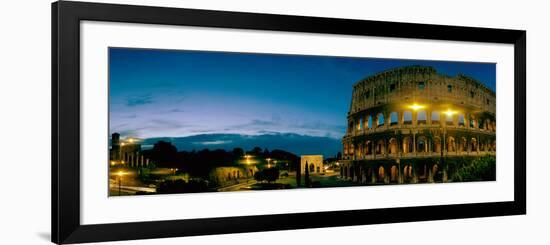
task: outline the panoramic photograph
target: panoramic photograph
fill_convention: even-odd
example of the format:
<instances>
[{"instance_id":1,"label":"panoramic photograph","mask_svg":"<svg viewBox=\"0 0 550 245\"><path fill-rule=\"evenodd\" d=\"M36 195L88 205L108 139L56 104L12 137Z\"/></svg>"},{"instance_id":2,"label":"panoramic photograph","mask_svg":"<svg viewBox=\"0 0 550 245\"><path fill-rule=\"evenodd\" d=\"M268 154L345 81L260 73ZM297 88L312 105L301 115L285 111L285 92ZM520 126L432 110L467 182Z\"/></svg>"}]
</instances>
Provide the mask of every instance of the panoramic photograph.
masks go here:
<instances>
[{"instance_id":1,"label":"panoramic photograph","mask_svg":"<svg viewBox=\"0 0 550 245\"><path fill-rule=\"evenodd\" d=\"M496 64L464 61L446 61L229 52L149 49L109 47L109 67L109 186L108 195L113 196L242 191L278 190L362 186L387 186L409 184L440 184L496 180Z\"/></svg>"}]
</instances>

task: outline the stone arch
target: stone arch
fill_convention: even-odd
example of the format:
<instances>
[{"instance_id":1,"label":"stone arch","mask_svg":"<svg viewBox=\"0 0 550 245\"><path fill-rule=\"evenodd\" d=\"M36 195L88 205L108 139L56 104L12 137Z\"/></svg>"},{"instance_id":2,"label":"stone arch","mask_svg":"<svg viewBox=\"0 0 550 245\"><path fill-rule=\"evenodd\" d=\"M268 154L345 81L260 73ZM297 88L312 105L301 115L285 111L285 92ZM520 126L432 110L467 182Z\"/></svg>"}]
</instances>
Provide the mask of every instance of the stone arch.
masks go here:
<instances>
[{"instance_id":1,"label":"stone arch","mask_svg":"<svg viewBox=\"0 0 550 245\"><path fill-rule=\"evenodd\" d=\"M309 166L309 171L310 173L314 173L315 171L315 166L312 162Z\"/></svg>"},{"instance_id":2,"label":"stone arch","mask_svg":"<svg viewBox=\"0 0 550 245\"><path fill-rule=\"evenodd\" d=\"M467 141L465 137L462 137L460 143L460 152L464 152L467 151Z\"/></svg>"},{"instance_id":3,"label":"stone arch","mask_svg":"<svg viewBox=\"0 0 550 245\"><path fill-rule=\"evenodd\" d=\"M363 149L364 147L362 142L361 142L359 143L358 144L357 157L360 158L364 157L363 156L363 151L364 153Z\"/></svg>"},{"instance_id":4,"label":"stone arch","mask_svg":"<svg viewBox=\"0 0 550 245\"><path fill-rule=\"evenodd\" d=\"M368 142L367 140L364 147L365 151L365 155L371 155L372 153L372 143L369 139Z\"/></svg>"},{"instance_id":5,"label":"stone arch","mask_svg":"<svg viewBox=\"0 0 550 245\"><path fill-rule=\"evenodd\" d=\"M474 115L470 115L470 117L469 124L470 128L476 128L477 126L477 121Z\"/></svg>"},{"instance_id":6,"label":"stone arch","mask_svg":"<svg viewBox=\"0 0 550 245\"><path fill-rule=\"evenodd\" d=\"M385 178L385 170L383 166L380 166L378 169L378 173L377 178L378 182L384 182Z\"/></svg>"},{"instance_id":7,"label":"stone arch","mask_svg":"<svg viewBox=\"0 0 550 245\"><path fill-rule=\"evenodd\" d=\"M385 122L385 118L383 113L378 113L377 116L377 121L376 119L377 125L377 127L381 127L384 126Z\"/></svg>"},{"instance_id":8,"label":"stone arch","mask_svg":"<svg viewBox=\"0 0 550 245\"><path fill-rule=\"evenodd\" d=\"M377 141L376 146L376 154L384 154L385 152L384 140L381 139Z\"/></svg>"},{"instance_id":9,"label":"stone arch","mask_svg":"<svg viewBox=\"0 0 550 245\"><path fill-rule=\"evenodd\" d=\"M432 111L431 116L431 124L439 124L440 122L440 113L437 111Z\"/></svg>"},{"instance_id":10,"label":"stone arch","mask_svg":"<svg viewBox=\"0 0 550 245\"><path fill-rule=\"evenodd\" d=\"M398 124L398 113L396 112L391 112L390 115L390 126L394 126Z\"/></svg>"},{"instance_id":11,"label":"stone arch","mask_svg":"<svg viewBox=\"0 0 550 245\"><path fill-rule=\"evenodd\" d=\"M368 129L372 129L373 123L373 119L371 115L369 115L367 121L367 127Z\"/></svg>"},{"instance_id":12,"label":"stone arch","mask_svg":"<svg viewBox=\"0 0 550 245\"><path fill-rule=\"evenodd\" d=\"M393 165L390 169L390 181L393 182L397 182L398 180L398 174L399 176L398 171L399 171L397 166L395 165Z\"/></svg>"},{"instance_id":13,"label":"stone arch","mask_svg":"<svg viewBox=\"0 0 550 245\"><path fill-rule=\"evenodd\" d=\"M471 142L470 140L471 144L470 144L471 146L471 151L477 151L478 149L478 142L476 138L471 138Z\"/></svg>"},{"instance_id":14,"label":"stone arch","mask_svg":"<svg viewBox=\"0 0 550 245\"><path fill-rule=\"evenodd\" d=\"M435 181L441 181L442 179L441 173L440 175L439 172L440 168L439 168L438 164L434 164L431 169L432 175L432 179Z\"/></svg>"},{"instance_id":15,"label":"stone arch","mask_svg":"<svg viewBox=\"0 0 550 245\"><path fill-rule=\"evenodd\" d=\"M404 111L403 114L403 124L409 125L412 124L412 112L410 111Z\"/></svg>"},{"instance_id":16,"label":"stone arch","mask_svg":"<svg viewBox=\"0 0 550 245\"><path fill-rule=\"evenodd\" d=\"M416 148L417 152L421 153L424 152L428 152L428 142L426 137L424 136L419 136L417 139L417 143Z\"/></svg>"},{"instance_id":17,"label":"stone arch","mask_svg":"<svg viewBox=\"0 0 550 245\"><path fill-rule=\"evenodd\" d=\"M412 138L409 136L404 136L402 144L403 144L402 149L404 154L411 153L412 153L413 149L413 145Z\"/></svg>"},{"instance_id":18,"label":"stone arch","mask_svg":"<svg viewBox=\"0 0 550 245\"><path fill-rule=\"evenodd\" d=\"M364 119L365 118L361 117L356 121L356 129L357 131L361 131L363 129Z\"/></svg>"},{"instance_id":19,"label":"stone arch","mask_svg":"<svg viewBox=\"0 0 550 245\"><path fill-rule=\"evenodd\" d=\"M421 125L425 124L423 125L427 124L427 115L425 110L421 110L417 112L417 124Z\"/></svg>"},{"instance_id":20,"label":"stone arch","mask_svg":"<svg viewBox=\"0 0 550 245\"><path fill-rule=\"evenodd\" d=\"M411 178L412 178L412 166L408 164L405 164L404 167L403 172L403 176L405 180L407 180Z\"/></svg>"},{"instance_id":21,"label":"stone arch","mask_svg":"<svg viewBox=\"0 0 550 245\"><path fill-rule=\"evenodd\" d=\"M398 147L397 140L395 138L391 138L389 141L388 150L390 155L391 154L397 154L398 152Z\"/></svg>"},{"instance_id":22,"label":"stone arch","mask_svg":"<svg viewBox=\"0 0 550 245\"><path fill-rule=\"evenodd\" d=\"M434 147L433 151L437 153L441 153L442 149L442 143L440 138L438 137L434 137Z\"/></svg>"},{"instance_id":23,"label":"stone arch","mask_svg":"<svg viewBox=\"0 0 550 245\"><path fill-rule=\"evenodd\" d=\"M465 125L465 118L464 114L460 113L462 114L458 114L458 126L464 127Z\"/></svg>"},{"instance_id":24,"label":"stone arch","mask_svg":"<svg viewBox=\"0 0 550 245\"><path fill-rule=\"evenodd\" d=\"M447 143L446 150L449 152L455 152L456 150L455 145L455 141L454 137L450 136L447 139L446 145Z\"/></svg>"}]
</instances>

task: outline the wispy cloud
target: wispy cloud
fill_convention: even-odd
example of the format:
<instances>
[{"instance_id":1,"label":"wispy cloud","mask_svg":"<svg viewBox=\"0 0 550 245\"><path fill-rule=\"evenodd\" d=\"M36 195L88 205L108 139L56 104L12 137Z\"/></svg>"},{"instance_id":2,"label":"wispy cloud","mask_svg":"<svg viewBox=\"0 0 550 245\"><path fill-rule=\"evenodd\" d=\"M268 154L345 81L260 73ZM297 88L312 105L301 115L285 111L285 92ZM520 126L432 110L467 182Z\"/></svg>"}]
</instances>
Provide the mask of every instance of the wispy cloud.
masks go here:
<instances>
[{"instance_id":1,"label":"wispy cloud","mask_svg":"<svg viewBox=\"0 0 550 245\"><path fill-rule=\"evenodd\" d=\"M216 141L211 141L197 142L193 142L193 144L208 145L215 145L228 144L233 142L230 140L214 140Z\"/></svg>"},{"instance_id":2,"label":"wispy cloud","mask_svg":"<svg viewBox=\"0 0 550 245\"><path fill-rule=\"evenodd\" d=\"M153 103L152 94L148 93L150 94L145 94L141 95L128 97L126 105L131 107L138 106L142 105L149 104Z\"/></svg>"}]
</instances>

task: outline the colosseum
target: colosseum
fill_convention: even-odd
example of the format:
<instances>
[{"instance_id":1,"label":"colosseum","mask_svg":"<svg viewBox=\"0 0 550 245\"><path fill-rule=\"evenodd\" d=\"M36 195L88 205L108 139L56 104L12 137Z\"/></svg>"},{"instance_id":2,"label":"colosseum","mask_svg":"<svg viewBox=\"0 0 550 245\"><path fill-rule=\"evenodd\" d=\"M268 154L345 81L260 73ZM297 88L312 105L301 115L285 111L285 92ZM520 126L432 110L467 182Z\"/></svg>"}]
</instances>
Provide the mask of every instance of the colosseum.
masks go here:
<instances>
[{"instance_id":1,"label":"colosseum","mask_svg":"<svg viewBox=\"0 0 550 245\"><path fill-rule=\"evenodd\" d=\"M359 182L376 184L438 182L449 182L448 176L456 167L457 162L462 162L488 155L495 155L496 149L495 92L473 78L464 75L450 76L439 73L432 67L422 66L408 66L381 72L361 80L354 84L350 109L347 116L348 122L346 134L343 138L343 151L340 175L344 178Z\"/></svg>"}]
</instances>

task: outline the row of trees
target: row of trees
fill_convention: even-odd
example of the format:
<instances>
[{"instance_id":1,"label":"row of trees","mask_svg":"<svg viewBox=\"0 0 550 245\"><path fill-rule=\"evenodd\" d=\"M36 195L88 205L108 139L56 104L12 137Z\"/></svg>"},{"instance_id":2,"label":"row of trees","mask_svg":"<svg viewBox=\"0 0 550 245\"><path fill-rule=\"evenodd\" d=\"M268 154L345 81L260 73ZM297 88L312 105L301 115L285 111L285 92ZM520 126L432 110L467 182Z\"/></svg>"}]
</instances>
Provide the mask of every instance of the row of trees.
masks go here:
<instances>
[{"instance_id":1,"label":"row of trees","mask_svg":"<svg viewBox=\"0 0 550 245\"><path fill-rule=\"evenodd\" d=\"M179 151L172 143L164 141L160 141L155 143L152 149L143 151L144 155L154 161L158 167L175 168L179 171L188 173L193 176L200 177L206 177L213 168L224 166L235 166L242 160L245 154L251 155L261 162L268 158L276 159L285 163L286 167L293 169L299 164L300 158L294 154L281 150L275 150L271 151L259 147L255 147L249 151L245 152L242 148L235 148L230 151L219 149L213 150L205 149L198 151Z\"/></svg>"}]
</instances>

